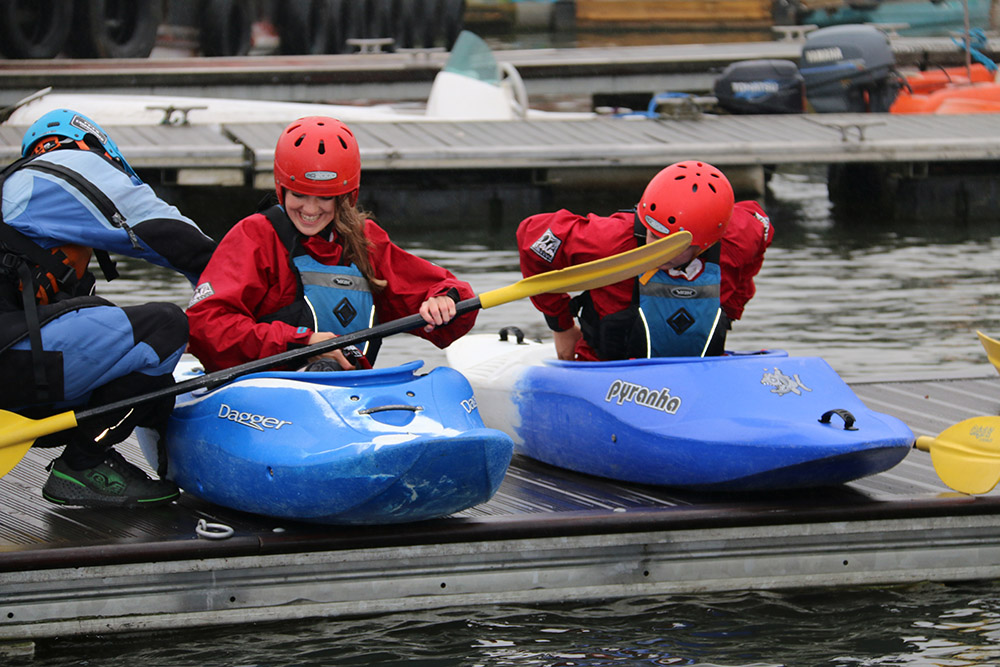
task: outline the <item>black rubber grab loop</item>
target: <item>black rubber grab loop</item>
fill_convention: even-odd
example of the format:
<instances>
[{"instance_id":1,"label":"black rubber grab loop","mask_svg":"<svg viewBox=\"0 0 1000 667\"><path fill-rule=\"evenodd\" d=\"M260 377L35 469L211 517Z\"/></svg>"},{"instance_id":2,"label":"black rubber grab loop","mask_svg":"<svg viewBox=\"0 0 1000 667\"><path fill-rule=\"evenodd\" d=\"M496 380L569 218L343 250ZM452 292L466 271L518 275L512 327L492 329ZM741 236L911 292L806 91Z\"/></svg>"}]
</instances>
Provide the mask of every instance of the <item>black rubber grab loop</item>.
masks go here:
<instances>
[{"instance_id":1,"label":"black rubber grab loop","mask_svg":"<svg viewBox=\"0 0 1000 667\"><path fill-rule=\"evenodd\" d=\"M511 332L515 334L517 344L524 344L524 334L517 326L506 326L501 328L499 332L500 341L508 341L508 332Z\"/></svg>"},{"instance_id":2,"label":"black rubber grab loop","mask_svg":"<svg viewBox=\"0 0 1000 667\"><path fill-rule=\"evenodd\" d=\"M818 421L823 424L829 424L831 421L832 415L836 414L843 418L845 423L844 430L852 431L859 430L854 426L855 418L848 410L842 409L833 409L824 413Z\"/></svg>"},{"instance_id":3,"label":"black rubber grab loop","mask_svg":"<svg viewBox=\"0 0 1000 667\"><path fill-rule=\"evenodd\" d=\"M392 404L357 410L358 414L365 415L388 411L400 410L405 411L418 412L423 410L423 406L416 406L401 404Z\"/></svg>"}]
</instances>

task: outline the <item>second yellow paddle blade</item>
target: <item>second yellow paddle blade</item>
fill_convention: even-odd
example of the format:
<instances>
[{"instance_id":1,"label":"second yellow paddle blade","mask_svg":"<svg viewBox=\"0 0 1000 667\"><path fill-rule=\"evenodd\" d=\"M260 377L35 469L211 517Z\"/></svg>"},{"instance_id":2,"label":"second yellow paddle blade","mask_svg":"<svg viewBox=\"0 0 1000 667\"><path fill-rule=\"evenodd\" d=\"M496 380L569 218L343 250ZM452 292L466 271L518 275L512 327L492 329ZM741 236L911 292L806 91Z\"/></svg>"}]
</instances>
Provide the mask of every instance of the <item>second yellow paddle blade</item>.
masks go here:
<instances>
[{"instance_id":1,"label":"second yellow paddle blade","mask_svg":"<svg viewBox=\"0 0 1000 667\"><path fill-rule=\"evenodd\" d=\"M935 470L943 482L955 490L970 494L983 494L992 490L1000 480L1000 416L970 418L948 428L935 438L919 437L916 444L918 449L930 452Z\"/></svg>"},{"instance_id":2,"label":"second yellow paddle blade","mask_svg":"<svg viewBox=\"0 0 1000 667\"><path fill-rule=\"evenodd\" d=\"M980 331L976 332L987 354L989 360L1000 373L1000 342L988 336Z\"/></svg>"},{"instance_id":3,"label":"second yellow paddle blade","mask_svg":"<svg viewBox=\"0 0 1000 667\"><path fill-rule=\"evenodd\" d=\"M12 470L21 460L25 456L32 445L34 441L26 441L0 448L0 477L2 477Z\"/></svg>"}]
</instances>

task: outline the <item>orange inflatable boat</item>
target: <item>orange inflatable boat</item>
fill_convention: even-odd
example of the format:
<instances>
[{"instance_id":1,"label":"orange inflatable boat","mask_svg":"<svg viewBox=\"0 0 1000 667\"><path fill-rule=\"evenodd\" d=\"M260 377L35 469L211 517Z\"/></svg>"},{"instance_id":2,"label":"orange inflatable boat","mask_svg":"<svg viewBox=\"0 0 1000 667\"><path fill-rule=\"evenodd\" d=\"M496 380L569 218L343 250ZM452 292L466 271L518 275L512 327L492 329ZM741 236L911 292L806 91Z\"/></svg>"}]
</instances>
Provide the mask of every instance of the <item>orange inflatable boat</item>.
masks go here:
<instances>
[{"instance_id":1,"label":"orange inflatable boat","mask_svg":"<svg viewBox=\"0 0 1000 667\"><path fill-rule=\"evenodd\" d=\"M905 73L904 78L910 92L917 95L927 94L949 85L988 82L994 82L994 73L981 63L974 63L968 68L961 66L945 68L941 67L912 73Z\"/></svg>"},{"instance_id":2,"label":"orange inflatable boat","mask_svg":"<svg viewBox=\"0 0 1000 667\"><path fill-rule=\"evenodd\" d=\"M924 94L911 93L905 88L900 89L896 98L890 107L890 113L908 114L921 113L955 114L966 113L1000 113L1000 84L992 82L951 84Z\"/></svg>"}]
</instances>

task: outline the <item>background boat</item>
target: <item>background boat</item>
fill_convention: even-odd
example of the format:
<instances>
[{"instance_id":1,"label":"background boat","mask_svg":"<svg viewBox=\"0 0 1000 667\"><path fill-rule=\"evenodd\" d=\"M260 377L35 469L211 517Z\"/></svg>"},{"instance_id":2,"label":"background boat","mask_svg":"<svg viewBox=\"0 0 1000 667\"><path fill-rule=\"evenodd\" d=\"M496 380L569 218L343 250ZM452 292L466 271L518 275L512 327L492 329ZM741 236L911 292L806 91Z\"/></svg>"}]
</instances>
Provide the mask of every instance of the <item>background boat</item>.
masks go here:
<instances>
[{"instance_id":1,"label":"background boat","mask_svg":"<svg viewBox=\"0 0 1000 667\"><path fill-rule=\"evenodd\" d=\"M568 120L594 117L593 113L546 111L531 108L523 81L513 64L498 61L485 41L470 31L463 31L457 40L444 66L436 75L426 104L340 104L306 103L208 97L91 93L60 93L47 88L18 102L0 118L4 125L27 126L49 111L62 108L69 108L85 114L103 126L134 125L217 125L237 119L244 123L288 122L304 116L323 115L337 118L345 122L449 121L468 120L501 121L525 118L533 120Z\"/></svg>"},{"instance_id":2,"label":"background boat","mask_svg":"<svg viewBox=\"0 0 1000 667\"><path fill-rule=\"evenodd\" d=\"M808 10L799 15L799 23L821 27L848 24L880 24L888 26L904 35L946 34L950 31L962 30L965 20L965 4L967 1L971 28L986 29L990 28L990 0L859 0L855 2L842 2L833 7Z\"/></svg>"}]
</instances>

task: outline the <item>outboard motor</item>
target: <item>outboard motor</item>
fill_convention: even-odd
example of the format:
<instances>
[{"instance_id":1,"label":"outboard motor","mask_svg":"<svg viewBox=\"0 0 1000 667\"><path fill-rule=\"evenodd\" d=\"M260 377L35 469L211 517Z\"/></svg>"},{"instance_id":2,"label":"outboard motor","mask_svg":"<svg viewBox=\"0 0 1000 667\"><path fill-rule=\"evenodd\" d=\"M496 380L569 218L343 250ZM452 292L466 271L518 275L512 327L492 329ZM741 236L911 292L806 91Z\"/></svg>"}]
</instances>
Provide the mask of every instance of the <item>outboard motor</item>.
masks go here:
<instances>
[{"instance_id":1,"label":"outboard motor","mask_svg":"<svg viewBox=\"0 0 1000 667\"><path fill-rule=\"evenodd\" d=\"M829 27L809 32L803 47L799 67L804 80L808 104L817 112L887 112L898 91L898 78L895 72L895 60L888 37L881 31L872 26L850 24Z\"/></svg>"},{"instance_id":2,"label":"outboard motor","mask_svg":"<svg viewBox=\"0 0 1000 667\"><path fill-rule=\"evenodd\" d=\"M804 81L795 63L786 60L764 59L735 62L729 65L715 81L714 90L719 106L730 113L745 114L766 114L799 113L804 111Z\"/></svg>"}]
</instances>

